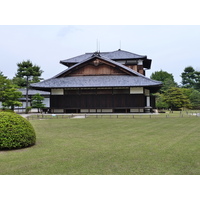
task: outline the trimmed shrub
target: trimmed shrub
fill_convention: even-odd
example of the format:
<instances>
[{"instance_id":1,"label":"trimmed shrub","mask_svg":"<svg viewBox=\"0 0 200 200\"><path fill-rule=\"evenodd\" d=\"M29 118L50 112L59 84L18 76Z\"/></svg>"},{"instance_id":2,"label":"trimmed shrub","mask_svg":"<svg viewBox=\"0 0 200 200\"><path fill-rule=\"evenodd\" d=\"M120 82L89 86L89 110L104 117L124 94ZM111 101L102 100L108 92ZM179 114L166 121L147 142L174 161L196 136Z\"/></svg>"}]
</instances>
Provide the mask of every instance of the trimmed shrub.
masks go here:
<instances>
[{"instance_id":1,"label":"trimmed shrub","mask_svg":"<svg viewBox=\"0 0 200 200\"><path fill-rule=\"evenodd\" d=\"M15 113L5 112L0 112L0 148L1 150L6 149L15 149L22 148L34 145L36 141L36 136L35 131L30 122L21 116Z\"/></svg>"}]
</instances>

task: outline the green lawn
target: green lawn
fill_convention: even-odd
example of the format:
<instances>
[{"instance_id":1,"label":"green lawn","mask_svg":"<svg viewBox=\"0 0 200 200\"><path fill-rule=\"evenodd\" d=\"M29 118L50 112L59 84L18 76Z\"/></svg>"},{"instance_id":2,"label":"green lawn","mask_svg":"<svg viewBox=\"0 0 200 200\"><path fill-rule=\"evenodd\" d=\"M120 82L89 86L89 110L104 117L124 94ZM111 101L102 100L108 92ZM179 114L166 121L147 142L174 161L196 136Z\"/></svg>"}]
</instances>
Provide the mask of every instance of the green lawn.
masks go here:
<instances>
[{"instance_id":1,"label":"green lawn","mask_svg":"<svg viewBox=\"0 0 200 200\"><path fill-rule=\"evenodd\" d=\"M30 120L36 131L37 137L37 142L35 146L20 150L4 151L0 151L0 174L72 174L100 174L123 174L121 175L130 174L187 174L200 174L200 117L152 118L147 117L141 118L98 118L93 117L84 119L56 119Z\"/></svg>"}]
</instances>

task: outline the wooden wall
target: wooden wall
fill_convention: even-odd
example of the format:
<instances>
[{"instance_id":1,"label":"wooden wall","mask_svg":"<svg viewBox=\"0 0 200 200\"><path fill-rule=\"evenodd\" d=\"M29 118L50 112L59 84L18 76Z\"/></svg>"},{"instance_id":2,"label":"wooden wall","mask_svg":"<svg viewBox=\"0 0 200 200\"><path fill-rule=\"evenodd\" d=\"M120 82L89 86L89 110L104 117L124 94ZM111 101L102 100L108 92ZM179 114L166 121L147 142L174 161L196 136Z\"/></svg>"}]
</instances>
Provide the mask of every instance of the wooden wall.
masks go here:
<instances>
[{"instance_id":1,"label":"wooden wall","mask_svg":"<svg viewBox=\"0 0 200 200\"><path fill-rule=\"evenodd\" d=\"M121 94L109 95L111 94L98 95L90 94L92 95L87 94L89 95L63 95L65 96L57 95L52 95L50 98L50 104L51 108L63 109L67 109L71 108L76 109L80 109L80 108L84 109L97 108L95 109L106 108L128 108L145 107L145 96L142 94L135 95L131 94Z\"/></svg>"},{"instance_id":2,"label":"wooden wall","mask_svg":"<svg viewBox=\"0 0 200 200\"><path fill-rule=\"evenodd\" d=\"M74 71L67 75L70 76L77 76L94 75L122 75L126 74L126 73L118 69L111 66L105 65L106 64L102 64L98 66L91 65L87 65L78 69L75 71Z\"/></svg>"}]
</instances>

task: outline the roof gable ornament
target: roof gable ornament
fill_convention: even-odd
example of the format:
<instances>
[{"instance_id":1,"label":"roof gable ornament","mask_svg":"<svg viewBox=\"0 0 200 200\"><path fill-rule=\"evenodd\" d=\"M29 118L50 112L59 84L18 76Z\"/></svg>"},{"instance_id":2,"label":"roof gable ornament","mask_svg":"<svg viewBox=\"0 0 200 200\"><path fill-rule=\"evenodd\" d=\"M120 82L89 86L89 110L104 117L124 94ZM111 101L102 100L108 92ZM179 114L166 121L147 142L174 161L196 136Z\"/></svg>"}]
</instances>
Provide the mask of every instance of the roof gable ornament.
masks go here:
<instances>
[{"instance_id":1,"label":"roof gable ornament","mask_svg":"<svg viewBox=\"0 0 200 200\"><path fill-rule=\"evenodd\" d=\"M93 53L92 57L97 56L101 57L100 52L97 51Z\"/></svg>"},{"instance_id":2,"label":"roof gable ornament","mask_svg":"<svg viewBox=\"0 0 200 200\"><path fill-rule=\"evenodd\" d=\"M95 59L93 62L94 66L96 66L96 67L100 64L100 60L99 59Z\"/></svg>"}]
</instances>

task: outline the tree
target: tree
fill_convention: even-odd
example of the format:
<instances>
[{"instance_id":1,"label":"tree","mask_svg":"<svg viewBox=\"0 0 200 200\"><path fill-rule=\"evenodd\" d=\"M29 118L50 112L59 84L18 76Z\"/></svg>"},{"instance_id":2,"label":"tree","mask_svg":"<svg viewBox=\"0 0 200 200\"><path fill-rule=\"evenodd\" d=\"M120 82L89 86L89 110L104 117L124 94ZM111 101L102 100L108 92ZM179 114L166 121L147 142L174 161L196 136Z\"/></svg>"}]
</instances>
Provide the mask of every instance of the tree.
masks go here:
<instances>
[{"instance_id":1,"label":"tree","mask_svg":"<svg viewBox=\"0 0 200 200\"><path fill-rule=\"evenodd\" d=\"M199 109L200 107L200 92L196 90L193 90L190 96L190 99L192 106L193 109Z\"/></svg>"},{"instance_id":2,"label":"tree","mask_svg":"<svg viewBox=\"0 0 200 200\"><path fill-rule=\"evenodd\" d=\"M30 60L28 60L17 64L18 68L17 72L16 77L19 78L25 79L26 85L26 109L28 106L28 90L30 82L34 80L34 81L37 80L38 82L39 78L43 72L40 68L39 66L35 65L34 66Z\"/></svg>"},{"instance_id":3,"label":"tree","mask_svg":"<svg viewBox=\"0 0 200 200\"><path fill-rule=\"evenodd\" d=\"M194 89L198 90L200 93L200 72L199 71L195 71L195 84Z\"/></svg>"},{"instance_id":4,"label":"tree","mask_svg":"<svg viewBox=\"0 0 200 200\"><path fill-rule=\"evenodd\" d=\"M182 82L183 87L188 88L194 88L195 84L195 71L193 67L191 66L189 66L185 68L183 73L181 74Z\"/></svg>"},{"instance_id":5,"label":"tree","mask_svg":"<svg viewBox=\"0 0 200 200\"><path fill-rule=\"evenodd\" d=\"M168 107L172 109L173 110L182 108L186 107L184 108L189 108L191 107L191 103L188 97L185 95L184 94L181 88L178 88L174 87L169 89L164 93L164 101L170 106Z\"/></svg>"},{"instance_id":6,"label":"tree","mask_svg":"<svg viewBox=\"0 0 200 200\"><path fill-rule=\"evenodd\" d=\"M169 106L168 105L164 100L164 94L162 93L163 94L157 93L155 94L156 98L156 108L161 109L167 109Z\"/></svg>"},{"instance_id":7,"label":"tree","mask_svg":"<svg viewBox=\"0 0 200 200\"><path fill-rule=\"evenodd\" d=\"M200 92L192 88L181 88L181 91L182 89L184 95L188 97L191 103L191 108L194 109L199 109L200 107Z\"/></svg>"},{"instance_id":8,"label":"tree","mask_svg":"<svg viewBox=\"0 0 200 200\"><path fill-rule=\"evenodd\" d=\"M165 71L159 70L161 71L157 71L153 73L152 74L150 77L151 79L163 82L163 86L160 90L160 93L162 93L169 89L169 88L173 87L177 87L178 85L174 80L174 79L173 75Z\"/></svg>"},{"instance_id":9,"label":"tree","mask_svg":"<svg viewBox=\"0 0 200 200\"><path fill-rule=\"evenodd\" d=\"M44 105L42 102L44 99L44 97L43 97L38 93L32 97L32 107L34 108L38 108L38 114L41 108L44 108L45 103Z\"/></svg>"},{"instance_id":10,"label":"tree","mask_svg":"<svg viewBox=\"0 0 200 200\"><path fill-rule=\"evenodd\" d=\"M200 91L200 73L199 71L195 71L193 67L190 66L185 68L183 73L181 74L182 80L182 84L184 88L193 88L199 91Z\"/></svg>"},{"instance_id":11,"label":"tree","mask_svg":"<svg viewBox=\"0 0 200 200\"><path fill-rule=\"evenodd\" d=\"M19 100L20 97L22 97L22 93L21 92L17 90L16 86L12 84L12 82L4 76L2 75L4 74L0 73L0 101L1 101L3 106L9 108L10 106L12 110L14 110L14 106L21 106L22 104Z\"/></svg>"},{"instance_id":12,"label":"tree","mask_svg":"<svg viewBox=\"0 0 200 200\"><path fill-rule=\"evenodd\" d=\"M153 73L152 74L150 78L154 80L160 81L163 82L167 79L170 79L174 81L174 79L173 75L165 71L159 70L161 71L157 71Z\"/></svg>"}]
</instances>

